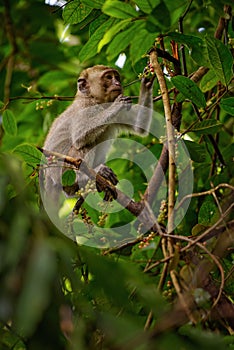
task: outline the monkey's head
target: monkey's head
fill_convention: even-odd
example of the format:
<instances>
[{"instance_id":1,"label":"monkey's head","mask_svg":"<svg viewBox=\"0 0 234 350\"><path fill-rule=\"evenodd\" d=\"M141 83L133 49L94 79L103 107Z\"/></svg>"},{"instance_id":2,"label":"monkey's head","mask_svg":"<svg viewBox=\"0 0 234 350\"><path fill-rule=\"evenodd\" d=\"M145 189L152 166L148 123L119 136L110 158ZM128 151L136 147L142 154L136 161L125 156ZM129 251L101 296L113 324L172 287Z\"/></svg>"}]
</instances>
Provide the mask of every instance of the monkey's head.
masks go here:
<instances>
[{"instance_id":1,"label":"monkey's head","mask_svg":"<svg viewBox=\"0 0 234 350\"><path fill-rule=\"evenodd\" d=\"M78 82L78 88L77 95L85 97L94 98L97 103L101 103L112 102L116 99L117 96L123 93L122 85L121 85L119 72L112 68L105 66L101 65L97 65L90 68L85 69L80 75Z\"/></svg>"}]
</instances>

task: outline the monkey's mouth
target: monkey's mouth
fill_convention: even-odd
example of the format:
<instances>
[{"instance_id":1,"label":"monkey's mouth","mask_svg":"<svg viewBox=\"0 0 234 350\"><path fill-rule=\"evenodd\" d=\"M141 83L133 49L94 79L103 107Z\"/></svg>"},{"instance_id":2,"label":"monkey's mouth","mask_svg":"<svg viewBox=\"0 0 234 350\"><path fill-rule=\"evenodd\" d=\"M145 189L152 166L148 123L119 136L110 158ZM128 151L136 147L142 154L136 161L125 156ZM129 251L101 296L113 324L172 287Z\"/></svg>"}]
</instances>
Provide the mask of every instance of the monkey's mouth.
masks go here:
<instances>
[{"instance_id":1,"label":"monkey's mouth","mask_svg":"<svg viewBox=\"0 0 234 350\"><path fill-rule=\"evenodd\" d=\"M111 92L117 93L116 92L120 94L121 92L122 94L122 89L120 88L114 88L116 89L112 89Z\"/></svg>"}]
</instances>

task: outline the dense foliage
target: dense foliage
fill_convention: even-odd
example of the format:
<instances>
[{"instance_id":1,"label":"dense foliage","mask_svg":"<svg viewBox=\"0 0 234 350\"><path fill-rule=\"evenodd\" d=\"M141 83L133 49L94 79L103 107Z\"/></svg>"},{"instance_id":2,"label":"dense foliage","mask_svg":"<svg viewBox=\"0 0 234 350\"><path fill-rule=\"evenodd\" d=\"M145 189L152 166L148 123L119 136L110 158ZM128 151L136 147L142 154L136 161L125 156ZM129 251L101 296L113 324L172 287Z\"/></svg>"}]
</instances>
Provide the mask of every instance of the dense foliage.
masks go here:
<instances>
[{"instance_id":1,"label":"dense foliage","mask_svg":"<svg viewBox=\"0 0 234 350\"><path fill-rule=\"evenodd\" d=\"M234 113L233 70L234 34L231 1L217 0L168 1L164 0L72 0L52 6L41 1L5 0L0 5L1 34L0 65L1 135L0 182L0 349L57 349L195 349L234 349L234 279L233 162L233 117ZM86 204L81 220L97 227L102 225L110 236L115 234L114 227L128 223L128 239L107 250L78 244L59 231L51 222L41 207L38 179L41 153L36 147L41 147L53 119L69 105L76 91L76 79L83 68L97 64L113 66L120 65L119 57L126 59L120 70L126 95L138 97L140 84L139 78L147 66L151 48L163 68L177 139L183 139L192 162L192 177L183 177L185 167L178 148L176 155L179 174L173 178L167 171L168 186L164 182L159 189L150 187L161 207L158 217L161 226L141 234L141 229L144 222L133 220L135 211L126 209L108 214L104 208L95 211ZM134 160L131 147L113 148L112 155L127 154L126 159L116 156L109 163L120 179L128 180L127 185L120 188L123 194L128 194L128 183L132 184L134 201L138 203L147 189L148 179ZM172 233L174 237L167 235L167 186L174 192L177 204L192 199ZM162 151L165 138L162 127L162 135L152 134L142 139L135 136L130 138L146 148L158 159L167 160ZM165 106L158 75L154 87L154 108L160 114L155 114L154 120L163 118ZM193 193L186 191L192 183ZM153 178L155 169L148 171ZM155 75L154 60L151 69Z\"/></svg>"}]
</instances>

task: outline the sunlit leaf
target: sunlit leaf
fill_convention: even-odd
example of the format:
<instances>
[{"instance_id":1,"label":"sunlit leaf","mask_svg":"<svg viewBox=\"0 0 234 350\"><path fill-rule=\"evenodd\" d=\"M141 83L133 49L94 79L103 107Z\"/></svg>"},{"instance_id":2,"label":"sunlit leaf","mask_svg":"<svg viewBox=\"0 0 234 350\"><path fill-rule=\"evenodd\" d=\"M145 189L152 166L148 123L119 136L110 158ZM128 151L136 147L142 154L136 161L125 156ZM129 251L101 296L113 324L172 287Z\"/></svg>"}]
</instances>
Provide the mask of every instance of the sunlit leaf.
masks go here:
<instances>
[{"instance_id":1,"label":"sunlit leaf","mask_svg":"<svg viewBox=\"0 0 234 350\"><path fill-rule=\"evenodd\" d=\"M87 43L83 46L79 54L79 57L81 61L87 60L88 59L96 55L98 46L98 44L103 37L107 30L111 27L114 22L114 19L109 19L109 20L102 24L94 33L90 38Z\"/></svg>"},{"instance_id":2,"label":"sunlit leaf","mask_svg":"<svg viewBox=\"0 0 234 350\"><path fill-rule=\"evenodd\" d=\"M125 19L114 25L105 33L101 41L99 42L98 47L98 52L100 52L103 46L109 43L115 35L119 33L119 31L123 30L128 26L131 21L131 19Z\"/></svg>"},{"instance_id":3,"label":"sunlit leaf","mask_svg":"<svg viewBox=\"0 0 234 350\"><path fill-rule=\"evenodd\" d=\"M40 162L45 160L44 155L35 147L29 144L21 144L14 149L14 152L18 154L26 163L34 165L37 164L38 164L42 163Z\"/></svg>"},{"instance_id":4,"label":"sunlit leaf","mask_svg":"<svg viewBox=\"0 0 234 350\"><path fill-rule=\"evenodd\" d=\"M115 36L115 37L110 44L107 49L107 52L109 60L113 59L126 49L136 35L136 31L137 32L142 28L143 24L139 20L131 25L131 27Z\"/></svg>"},{"instance_id":5,"label":"sunlit leaf","mask_svg":"<svg viewBox=\"0 0 234 350\"><path fill-rule=\"evenodd\" d=\"M105 1L106 0L82 0L82 3L87 5L88 6L92 8L101 9Z\"/></svg>"},{"instance_id":6,"label":"sunlit leaf","mask_svg":"<svg viewBox=\"0 0 234 350\"><path fill-rule=\"evenodd\" d=\"M64 9L63 14L63 18L66 24L67 23L74 24L82 22L91 12L92 10L93 9L88 6L84 5L80 0L75 0L68 2Z\"/></svg>"},{"instance_id":7,"label":"sunlit leaf","mask_svg":"<svg viewBox=\"0 0 234 350\"><path fill-rule=\"evenodd\" d=\"M132 60L133 64L135 64L142 56L142 55L146 54L149 49L151 48L154 43L155 38L155 34L153 33L148 33L145 29L141 29L143 30L139 31L138 35L134 37L131 43L130 50L130 56Z\"/></svg>"},{"instance_id":8,"label":"sunlit leaf","mask_svg":"<svg viewBox=\"0 0 234 350\"><path fill-rule=\"evenodd\" d=\"M141 10L146 13L149 14L152 12L153 8L157 6L160 2L160 0L136 0L134 1L136 4L140 9Z\"/></svg>"},{"instance_id":9,"label":"sunlit leaf","mask_svg":"<svg viewBox=\"0 0 234 350\"><path fill-rule=\"evenodd\" d=\"M121 1L115 0L107 0L102 8L103 12L110 16L122 19L126 19L132 17L138 17L139 15L139 13L129 4Z\"/></svg>"}]
</instances>

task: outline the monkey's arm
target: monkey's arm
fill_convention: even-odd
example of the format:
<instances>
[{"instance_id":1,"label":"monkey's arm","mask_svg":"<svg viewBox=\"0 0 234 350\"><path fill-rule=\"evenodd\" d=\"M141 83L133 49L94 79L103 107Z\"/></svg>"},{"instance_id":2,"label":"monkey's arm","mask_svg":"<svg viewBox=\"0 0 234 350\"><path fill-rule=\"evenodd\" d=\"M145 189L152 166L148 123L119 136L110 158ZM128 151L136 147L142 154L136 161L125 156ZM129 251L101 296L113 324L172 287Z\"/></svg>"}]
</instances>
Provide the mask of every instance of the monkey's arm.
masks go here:
<instances>
[{"instance_id":1,"label":"monkey's arm","mask_svg":"<svg viewBox=\"0 0 234 350\"><path fill-rule=\"evenodd\" d=\"M152 118L153 106L153 91L154 75L151 79L144 77L141 82L140 92L137 111L137 115L134 130L139 134L143 135L147 135L148 134Z\"/></svg>"}]
</instances>

